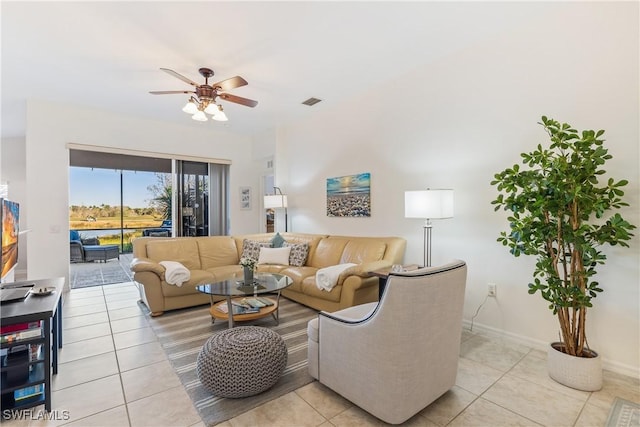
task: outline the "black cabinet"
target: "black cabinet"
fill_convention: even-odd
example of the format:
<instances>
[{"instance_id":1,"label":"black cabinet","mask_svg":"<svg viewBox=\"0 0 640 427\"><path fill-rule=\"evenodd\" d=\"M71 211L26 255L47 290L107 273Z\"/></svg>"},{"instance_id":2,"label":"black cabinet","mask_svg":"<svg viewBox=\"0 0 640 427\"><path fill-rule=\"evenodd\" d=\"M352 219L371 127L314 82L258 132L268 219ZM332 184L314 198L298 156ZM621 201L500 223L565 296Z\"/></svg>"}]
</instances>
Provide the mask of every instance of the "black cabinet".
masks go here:
<instances>
[{"instance_id":1,"label":"black cabinet","mask_svg":"<svg viewBox=\"0 0 640 427\"><path fill-rule=\"evenodd\" d=\"M3 410L20 410L44 404L46 410L51 412L51 375L57 373L58 349L62 347L62 294L64 286L64 278L57 279L16 282L4 285L9 286L31 285L35 288L50 288L55 290L47 295L30 294L26 299L2 305L0 320L2 331L0 335L0 383L1 405Z\"/></svg>"},{"instance_id":2,"label":"black cabinet","mask_svg":"<svg viewBox=\"0 0 640 427\"><path fill-rule=\"evenodd\" d=\"M20 339L7 343L1 343L2 352L0 369L1 375L1 393L3 409L22 409L45 403L45 382L45 364L49 362L46 357L45 342L42 323L37 325L20 332L40 332L36 338Z\"/></svg>"}]
</instances>

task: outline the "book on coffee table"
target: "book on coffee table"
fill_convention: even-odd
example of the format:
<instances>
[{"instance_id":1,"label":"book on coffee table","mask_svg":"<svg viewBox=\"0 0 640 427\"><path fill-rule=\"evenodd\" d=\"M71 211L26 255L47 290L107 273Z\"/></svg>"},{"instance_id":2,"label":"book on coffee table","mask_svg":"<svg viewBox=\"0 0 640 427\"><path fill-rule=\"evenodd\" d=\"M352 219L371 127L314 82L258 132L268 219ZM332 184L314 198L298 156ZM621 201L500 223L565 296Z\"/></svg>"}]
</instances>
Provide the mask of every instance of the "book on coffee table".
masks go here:
<instances>
[{"instance_id":1,"label":"book on coffee table","mask_svg":"<svg viewBox=\"0 0 640 427\"><path fill-rule=\"evenodd\" d=\"M257 298L244 298L243 301L253 308L260 308L265 307L268 305L266 303Z\"/></svg>"},{"instance_id":2,"label":"book on coffee table","mask_svg":"<svg viewBox=\"0 0 640 427\"><path fill-rule=\"evenodd\" d=\"M259 313L261 309L251 307L247 308L242 306L237 305L233 305L232 308L234 315L246 314ZM218 304L216 307L217 310L223 313L228 314L228 307L226 303L222 304Z\"/></svg>"},{"instance_id":3,"label":"book on coffee table","mask_svg":"<svg viewBox=\"0 0 640 427\"><path fill-rule=\"evenodd\" d=\"M239 307L240 307L248 309L253 307L248 303L247 304L246 298L241 299L243 300L232 300L232 305Z\"/></svg>"},{"instance_id":4,"label":"book on coffee table","mask_svg":"<svg viewBox=\"0 0 640 427\"><path fill-rule=\"evenodd\" d=\"M256 298L267 306L271 306L275 304L274 301L273 301L270 299L262 297L258 297Z\"/></svg>"}]
</instances>

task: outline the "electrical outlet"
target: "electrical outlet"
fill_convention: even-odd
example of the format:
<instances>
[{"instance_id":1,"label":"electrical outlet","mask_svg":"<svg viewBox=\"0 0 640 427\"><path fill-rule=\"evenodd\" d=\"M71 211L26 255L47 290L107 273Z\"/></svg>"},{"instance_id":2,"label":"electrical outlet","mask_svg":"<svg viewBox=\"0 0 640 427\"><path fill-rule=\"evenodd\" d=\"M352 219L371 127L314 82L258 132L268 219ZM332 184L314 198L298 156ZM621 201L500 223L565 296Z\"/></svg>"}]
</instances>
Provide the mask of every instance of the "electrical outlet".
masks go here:
<instances>
[{"instance_id":1,"label":"electrical outlet","mask_svg":"<svg viewBox=\"0 0 640 427\"><path fill-rule=\"evenodd\" d=\"M496 297L497 287L498 286L494 283L489 283L488 286L488 296L492 297Z\"/></svg>"}]
</instances>

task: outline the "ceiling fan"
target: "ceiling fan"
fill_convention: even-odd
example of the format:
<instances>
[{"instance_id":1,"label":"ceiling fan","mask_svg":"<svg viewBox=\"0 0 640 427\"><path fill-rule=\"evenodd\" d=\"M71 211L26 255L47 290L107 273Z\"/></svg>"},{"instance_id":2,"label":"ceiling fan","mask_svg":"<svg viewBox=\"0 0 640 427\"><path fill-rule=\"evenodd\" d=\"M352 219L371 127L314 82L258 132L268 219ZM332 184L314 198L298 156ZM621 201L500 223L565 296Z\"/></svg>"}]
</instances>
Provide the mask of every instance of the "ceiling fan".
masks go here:
<instances>
[{"instance_id":1,"label":"ceiling fan","mask_svg":"<svg viewBox=\"0 0 640 427\"><path fill-rule=\"evenodd\" d=\"M163 71L193 86L196 90L158 91L150 91L150 93L155 95L172 94L194 94L183 108L184 111L192 115L193 119L199 121L207 121L207 117L205 113L210 114L214 120L223 121L228 120L221 105L216 103L217 98L227 101L250 107L255 107L258 103L257 101L230 94L225 92L232 89L243 86L248 84L244 78L237 76L211 84L207 82L214 74L213 70L206 68L200 68L199 72L205 79L205 84L199 84L188 78L170 69L164 68L159 68Z\"/></svg>"}]
</instances>

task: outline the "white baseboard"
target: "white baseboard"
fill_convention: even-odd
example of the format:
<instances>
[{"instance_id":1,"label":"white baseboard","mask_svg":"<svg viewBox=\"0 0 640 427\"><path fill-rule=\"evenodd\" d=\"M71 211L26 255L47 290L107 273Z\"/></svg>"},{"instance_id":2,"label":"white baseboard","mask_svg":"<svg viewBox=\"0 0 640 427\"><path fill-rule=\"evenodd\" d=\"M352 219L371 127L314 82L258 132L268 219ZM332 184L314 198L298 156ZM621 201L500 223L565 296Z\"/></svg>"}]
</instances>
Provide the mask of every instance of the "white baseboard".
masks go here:
<instances>
[{"instance_id":1,"label":"white baseboard","mask_svg":"<svg viewBox=\"0 0 640 427\"><path fill-rule=\"evenodd\" d=\"M473 331L480 332L487 335L508 340L514 343L526 346L547 353L549 343L544 341L534 339L495 328L474 322L473 325ZM637 379L640 379L640 368L603 358L603 368L610 371ZM471 322L467 320L463 320L463 327L469 331L471 327Z\"/></svg>"}]
</instances>

